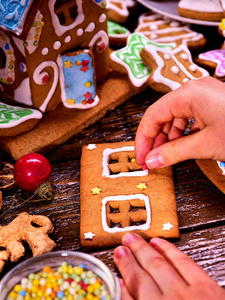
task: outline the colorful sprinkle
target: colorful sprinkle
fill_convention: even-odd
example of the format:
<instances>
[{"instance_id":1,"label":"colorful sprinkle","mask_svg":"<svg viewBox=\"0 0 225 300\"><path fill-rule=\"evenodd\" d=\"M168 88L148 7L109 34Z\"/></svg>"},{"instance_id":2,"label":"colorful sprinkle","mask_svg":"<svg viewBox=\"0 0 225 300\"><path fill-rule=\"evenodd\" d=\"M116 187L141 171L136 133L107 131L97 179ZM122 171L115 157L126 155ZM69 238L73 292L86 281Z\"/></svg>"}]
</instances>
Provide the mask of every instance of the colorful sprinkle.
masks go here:
<instances>
[{"instance_id":1,"label":"colorful sprinkle","mask_svg":"<svg viewBox=\"0 0 225 300\"><path fill-rule=\"evenodd\" d=\"M147 188L146 183L139 183L137 186L138 189L142 190Z\"/></svg>"},{"instance_id":2,"label":"colorful sprinkle","mask_svg":"<svg viewBox=\"0 0 225 300\"><path fill-rule=\"evenodd\" d=\"M100 194L101 190L100 188L96 187L92 189L91 190L93 194L93 195Z\"/></svg>"},{"instance_id":3,"label":"colorful sprinkle","mask_svg":"<svg viewBox=\"0 0 225 300\"><path fill-rule=\"evenodd\" d=\"M7 300L37 299L46 300L57 300L61 299L70 300L78 299L95 300L110 300L112 299L106 286L102 280L94 273L90 270L86 270L86 267L82 264L74 267L64 262L63 262L57 270L53 269L46 265L39 273L35 274L33 273L29 274L27 278L23 278L20 283L15 285L13 289L9 294Z\"/></svg>"}]
</instances>

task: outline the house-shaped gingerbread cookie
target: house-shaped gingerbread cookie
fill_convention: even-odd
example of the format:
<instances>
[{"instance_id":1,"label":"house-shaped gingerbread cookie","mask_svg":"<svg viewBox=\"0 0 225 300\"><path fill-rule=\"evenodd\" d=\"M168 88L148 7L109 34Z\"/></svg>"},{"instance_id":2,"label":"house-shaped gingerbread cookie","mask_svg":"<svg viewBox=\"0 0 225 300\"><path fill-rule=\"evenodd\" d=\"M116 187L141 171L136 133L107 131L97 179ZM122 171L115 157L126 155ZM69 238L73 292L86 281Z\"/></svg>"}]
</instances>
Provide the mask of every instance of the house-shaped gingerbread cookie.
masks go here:
<instances>
[{"instance_id":1,"label":"house-shaped gingerbread cookie","mask_svg":"<svg viewBox=\"0 0 225 300\"><path fill-rule=\"evenodd\" d=\"M98 99L95 90L96 84L105 81L109 71L109 52L107 28L106 4L104 0L17 0L12 1L1 0L0 7L0 91L1 97L6 103L37 108L43 113L52 109L62 102L67 108L88 108L98 104Z\"/></svg>"},{"instance_id":2,"label":"house-shaped gingerbread cookie","mask_svg":"<svg viewBox=\"0 0 225 300\"><path fill-rule=\"evenodd\" d=\"M126 233L131 231L139 234L146 239L156 236L168 238L179 238L179 229L174 186L172 168L170 167L154 170L149 170L139 165L135 161L134 142L124 142L101 144L92 144L84 146L82 150L81 165L80 209L81 213L80 224L80 238L82 246L93 247L105 247L114 246L120 244L122 236Z\"/></svg>"}]
</instances>

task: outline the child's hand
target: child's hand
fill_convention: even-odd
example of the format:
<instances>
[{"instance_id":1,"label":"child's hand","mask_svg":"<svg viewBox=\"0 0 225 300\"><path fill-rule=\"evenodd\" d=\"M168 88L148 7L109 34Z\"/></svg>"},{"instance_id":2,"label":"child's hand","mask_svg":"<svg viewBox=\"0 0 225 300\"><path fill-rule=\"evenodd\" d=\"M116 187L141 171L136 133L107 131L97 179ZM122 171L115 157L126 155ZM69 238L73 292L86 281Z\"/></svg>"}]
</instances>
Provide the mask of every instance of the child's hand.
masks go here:
<instances>
[{"instance_id":1,"label":"child's hand","mask_svg":"<svg viewBox=\"0 0 225 300\"><path fill-rule=\"evenodd\" d=\"M145 163L149 168L156 168L171 165L189 159L206 159L225 160L225 84L211 77L204 77L198 80L192 80L187 82L176 90L165 95L148 108L141 121L137 131L135 143L135 154L137 163L141 165ZM184 131L189 119L196 119L189 135L183 136Z\"/></svg>"},{"instance_id":2,"label":"child's hand","mask_svg":"<svg viewBox=\"0 0 225 300\"><path fill-rule=\"evenodd\" d=\"M225 300L225 291L214 281L193 261L187 256L166 240L154 238L148 243L142 239L139 235L129 233L124 236L122 240L122 246L116 247L114 254L114 260L123 278L121 281L122 291L122 300L142 299L161 300L216 300Z\"/></svg>"}]
</instances>

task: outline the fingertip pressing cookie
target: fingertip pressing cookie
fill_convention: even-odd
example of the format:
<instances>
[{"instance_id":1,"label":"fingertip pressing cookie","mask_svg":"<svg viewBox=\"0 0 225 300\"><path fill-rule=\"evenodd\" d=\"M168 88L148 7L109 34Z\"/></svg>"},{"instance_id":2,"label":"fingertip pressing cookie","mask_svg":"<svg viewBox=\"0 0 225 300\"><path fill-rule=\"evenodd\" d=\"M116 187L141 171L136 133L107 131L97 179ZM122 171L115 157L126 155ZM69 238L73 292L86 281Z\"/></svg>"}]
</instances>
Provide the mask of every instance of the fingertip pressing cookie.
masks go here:
<instances>
[{"instance_id":1,"label":"fingertip pressing cookie","mask_svg":"<svg viewBox=\"0 0 225 300\"><path fill-rule=\"evenodd\" d=\"M183 45L174 48L168 46L166 47L160 48L153 45L146 45L141 52L141 58L145 63L152 71L147 81L150 87L159 92L166 93L179 88L182 84L191 79L198 79L204 76L208 76L209 74L206 70L200 67L193 63L192 59L191 54L187 47Z\"/></svg>"},{"instance_id":2,"label":"fingertip pressing cookie","mask_svg":"<svg viewBox=\"0 0 225 300\"><path fill-rule=\"evenodd\" d=\"M225 162L208 159L197 159L196 162L202 171L208 178L214 184L225 194Z\"/></svg>"},{"instance_id":3,"label":"fingertip pressing cookie","mask_svg":"<svg viewBox=\"0 0 225 300\"><path fill-rule=\"evenodd\" d=\"M89 247L105 247L114 246L120 244L122 236L126 233L132 231L141 235L147 240L154 236L159 236L167 238L179 238L179 229L172 169L171 167L154 170L149 170L135 163L134 146L134 142L124 142L101 144L87 145L82 147L81 168L81 174L80 199L81 203L80 236L81 245Z\"/></svg>"},{"instance_id":4,"label":"fingertip pressing cookie","mask_svg":"<svg viewBox=\"0 0 225 300\"><path fill-rule=\"evenodd\" d=\"M223 11L220 0L194 0L196 1L188 0L180 0L178 3L178 13L182 16L188 18L201 20L210 21L219 21L222 19L223 15Z\"/></svg>"}]
</instances>

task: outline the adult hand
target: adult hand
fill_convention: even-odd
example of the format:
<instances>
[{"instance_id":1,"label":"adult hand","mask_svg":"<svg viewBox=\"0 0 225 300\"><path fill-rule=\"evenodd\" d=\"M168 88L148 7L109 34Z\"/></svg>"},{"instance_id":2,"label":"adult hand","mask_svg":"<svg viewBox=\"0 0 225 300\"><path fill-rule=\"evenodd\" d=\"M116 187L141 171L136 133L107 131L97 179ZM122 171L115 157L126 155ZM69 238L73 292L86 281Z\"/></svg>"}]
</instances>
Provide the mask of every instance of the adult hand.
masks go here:
<instances>
[{"instance_id":1,"label":"adult hand","mask_svg":"<svg viewBox=\"0 0 225 300\"><path fill-rule=\"evenodd\" d=\"M191 300L195 299L202 300L225 300L225 291L214 281L192 260L173 245L167 241L159 238L152 238L149 244L137 234L127 233L122 240L122 246L116 247L114 254L114 260L123 278L121 281L122 300L130 300L135 299L144 300L148 299L155 300Z\"/></svg>"},{"instance_id":2,"label":"adult hand","mask_svg":"<svg viewBox=\"0 0 225 300\"><path fill-rule=\"evenodd\" d=\"M225 84L211 77L204 77L198 80L190 80L177 89L165 95L147 109L141 121L137 131L135 142L135 157L138 164L145 164L151 169L171 165L189 159L206 159L225 160ZM189 119L196 119L191 130L191 134L184 136L183 134Z\"/></svg>"}]
</instances>

